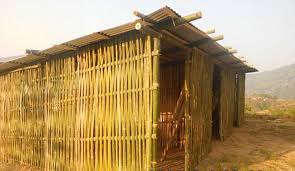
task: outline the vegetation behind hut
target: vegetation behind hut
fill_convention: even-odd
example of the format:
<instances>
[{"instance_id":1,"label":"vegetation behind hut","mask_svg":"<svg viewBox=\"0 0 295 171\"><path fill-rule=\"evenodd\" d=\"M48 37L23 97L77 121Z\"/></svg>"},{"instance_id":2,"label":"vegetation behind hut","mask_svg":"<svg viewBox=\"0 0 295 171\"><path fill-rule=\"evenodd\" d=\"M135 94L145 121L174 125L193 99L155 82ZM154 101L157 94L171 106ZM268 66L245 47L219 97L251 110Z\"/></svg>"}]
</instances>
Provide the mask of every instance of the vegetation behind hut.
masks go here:
<instances>
[{"instance_id":1,"label":"vegetation behind hut","mask_svg":"<svg viewBox=\"0 0 295 171\"><path fill-rule=\"evenodd\" d=\"M252 94L267 94L278 97L279 98L288 98L290 99L295 98L295 64L291 64L293 65L284 66L280 68L273 70L259 73L255 74L251 74L247 75L246 86L246 90L247 94L251 95Z\"/></svg>"}]
</instances>

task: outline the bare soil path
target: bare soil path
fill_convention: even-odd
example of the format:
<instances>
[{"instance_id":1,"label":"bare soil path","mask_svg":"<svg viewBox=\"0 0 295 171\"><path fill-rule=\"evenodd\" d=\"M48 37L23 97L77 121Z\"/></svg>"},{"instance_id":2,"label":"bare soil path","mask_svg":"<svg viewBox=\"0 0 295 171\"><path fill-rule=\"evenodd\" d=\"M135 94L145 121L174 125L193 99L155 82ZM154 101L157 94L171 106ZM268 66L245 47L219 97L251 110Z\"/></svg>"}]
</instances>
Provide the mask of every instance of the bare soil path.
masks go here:
<instances>
[{"instance_id":1,"label":"bare soil path","mask_svg":"<svg viewBox=\"0 0 295 171\"><path fill-rule=\"evenodd\" d=\"M239 170L244 171L255 170L272 171L270 170L279 171L279 170L286 171L295 171L295 121L283 119L277 119L269 117L264 117L256 118L252 117L247 119L244 125L240 128L235 128L232 135L224 142L213 142L212 151L207 158L200 163L197 169L200 170Z\"/></svg>"}]
</instances>

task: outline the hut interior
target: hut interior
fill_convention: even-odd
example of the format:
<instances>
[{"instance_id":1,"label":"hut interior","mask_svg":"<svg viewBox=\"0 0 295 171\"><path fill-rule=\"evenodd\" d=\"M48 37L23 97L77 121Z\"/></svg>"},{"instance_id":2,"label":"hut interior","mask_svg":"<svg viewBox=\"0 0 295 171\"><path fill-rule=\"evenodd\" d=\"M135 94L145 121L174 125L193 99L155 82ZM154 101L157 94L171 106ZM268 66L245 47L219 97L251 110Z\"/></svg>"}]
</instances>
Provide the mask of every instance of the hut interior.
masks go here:
<instances>
[{"instance_id":1,"label":"hut interior","mask_svg":"<svg viewBox=\"0 0 295 171\"><path fill-rule=\"evenodd\" d=\"M184 65L186 57L188 56L186 50L171 44L169 42L163 41L161 44L160 71L160 116L158 125L158 148L157 153L159 163L158 168L160 170L166 170L172 167L176 169L184 169L184 163L185 159L184 150L185 129L184 114L184 105L185 101L184 90L184 84L185 74Z\"/></svg>"}]
</instances>

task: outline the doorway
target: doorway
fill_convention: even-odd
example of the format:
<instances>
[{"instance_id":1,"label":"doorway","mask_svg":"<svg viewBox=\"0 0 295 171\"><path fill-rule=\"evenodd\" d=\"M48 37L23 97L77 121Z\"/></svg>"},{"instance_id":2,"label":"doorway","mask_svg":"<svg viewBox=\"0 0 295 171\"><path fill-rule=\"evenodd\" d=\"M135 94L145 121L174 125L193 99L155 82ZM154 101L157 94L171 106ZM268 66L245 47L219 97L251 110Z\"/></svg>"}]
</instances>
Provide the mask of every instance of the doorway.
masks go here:
<instances>
[{"instance_id":1,"label":"doorway","mask_svg":"<svg viewBox=\"0 0 295 171\"><path fill-rule=\"evenodd\" d=\"M215 140L220 140L220 104L221 86L221 77L220 68L216 65L214 65L213 73L213 77L212 94L213 94L212 99L212 139Z\"/></svg>"}]
</instances>

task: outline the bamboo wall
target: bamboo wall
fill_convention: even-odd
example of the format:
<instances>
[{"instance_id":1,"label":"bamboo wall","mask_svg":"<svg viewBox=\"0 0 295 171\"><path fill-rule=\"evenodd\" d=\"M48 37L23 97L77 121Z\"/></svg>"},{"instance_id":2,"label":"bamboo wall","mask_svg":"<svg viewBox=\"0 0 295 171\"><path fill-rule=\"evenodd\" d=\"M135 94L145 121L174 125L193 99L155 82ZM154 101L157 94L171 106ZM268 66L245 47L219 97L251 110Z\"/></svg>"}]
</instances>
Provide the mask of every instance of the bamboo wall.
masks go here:
<instances>
[{"instance_id":1,"label":"bamboo wall","mask_svg":"<svg viewBox=\"0 0 295 171\"><path fill-rule=\"evenodd\" d=\"M192 166L196 166L201 159L206 156L209 152L211 147L212 119L212 93L213 71L213 64L208 57L202 52L198 50L193 50L192 55L190 68L190 73L189 96L190 104L189 108L191 117L191 151L190 151Z\"/></svg>"},{"instance_id":2,"label":"bamboo wall","mask_svg":"<svg viewBox=\"0 0 295 171\"><path fill-rule=\"evenodd\" d=\"M221 80L220 109L220 136L221 140L223 140L231 134L234 123L234 118L237 113L236 112L236 73L231 70L224 68L221 71Z\"/></svg>"},{"instance_id":3,"label":"bamboo wall","mask_svg":"<svg viewBox=\"0 0 295 171\"><path fill-rule=\"evenodd\" d=\"M42 100L44 96L44 81L40 78L42 73L40 67L35 66L29 69L22 70L0 77L1 86L0 89L0 142L0 160L1 162L22 164L34 166L39 169L44 165L45 150L44 137L45 139L44 131L45 127L44 112L44 101Z\"/></svg>"},{"instance_id":4,"label":"bamboo wall","mask_svg":"<svg viewBox=\"0 0 295 171\"><path fill-rule=\"evenodd\" d=\"M151 167L155 167L155 151L152 144L156 143L156 135L158 115L158 94L159 42L157 38L132 34L118 37L107 42L89 46L80 50L70 57L54 59L34 68L24 69L0 76L0 161L3 162L29 165L41 170L150 170Z\"/></svg>"},{"instance_id":5,"label":"bamboo wall","mask_svg":"<svg viewBox=\"0 0 295 171\"><path fill-rule=\"evenodd\" d=\"M244 121L245 109L245 74L238 74L237 81L237 114L237 126L241 126L242 125Z\"/></svg>"}]
</instances>

